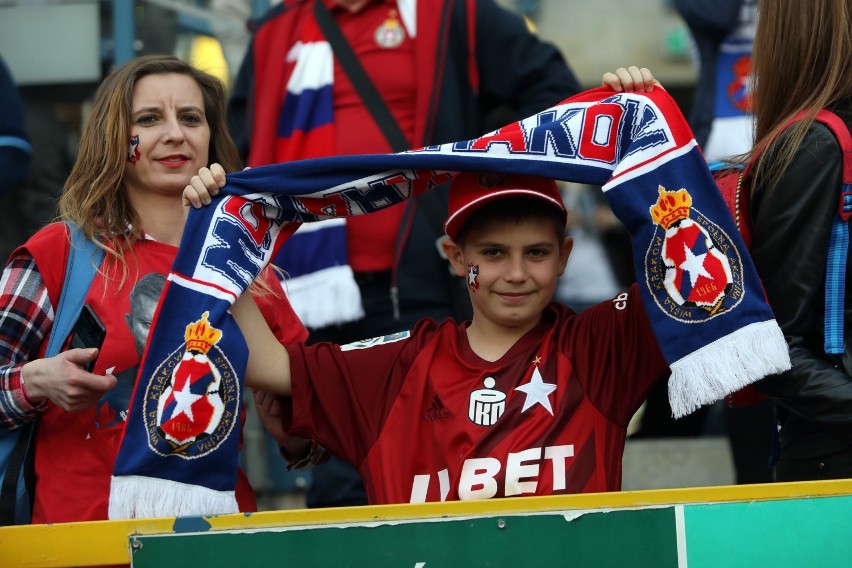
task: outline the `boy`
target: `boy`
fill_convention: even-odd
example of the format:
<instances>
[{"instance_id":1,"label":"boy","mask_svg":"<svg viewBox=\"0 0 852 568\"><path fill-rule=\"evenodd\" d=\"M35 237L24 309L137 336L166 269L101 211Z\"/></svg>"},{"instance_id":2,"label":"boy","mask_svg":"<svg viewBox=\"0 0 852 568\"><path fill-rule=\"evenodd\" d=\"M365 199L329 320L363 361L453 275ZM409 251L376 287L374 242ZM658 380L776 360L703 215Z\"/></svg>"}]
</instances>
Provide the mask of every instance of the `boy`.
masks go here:
<instances>
[{"instance_id":1,"label":"boy","mask_svg":"<svg viewBox=\"0 0 852 568\"><path fill-rule=\"evenodd\" d=\"M359 469L372 504L415 502L620 490L622 456L627 424L653 384L669 373L635 289L578 314L550 301L571 252L571 239L564 236L567 213L554 181L530 176L462 173L452 180L444 249L456 273L467 278L474 316L468 324L422 320L411 331L343 346L329 344L280 346L251 302L238 301L232 310L250 345L247 385L282 395L285 412L284 427L290 434L312 438Z\"/></svg>"}]
</instances>

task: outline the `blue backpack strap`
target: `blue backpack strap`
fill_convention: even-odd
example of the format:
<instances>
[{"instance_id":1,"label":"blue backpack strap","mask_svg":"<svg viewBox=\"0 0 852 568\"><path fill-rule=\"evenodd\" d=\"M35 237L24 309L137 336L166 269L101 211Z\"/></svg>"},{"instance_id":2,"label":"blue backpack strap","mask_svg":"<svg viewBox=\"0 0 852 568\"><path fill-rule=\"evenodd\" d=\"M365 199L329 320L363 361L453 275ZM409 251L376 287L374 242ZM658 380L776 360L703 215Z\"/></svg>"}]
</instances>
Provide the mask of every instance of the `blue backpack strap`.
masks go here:
<instances>
[{"instance_id":1,"label":"blue backpack strap","mask_svg":"<svg viewBox=\"0 0 852 568\"><path fill-rule=\"evenodd\" d=\"M846 278L846 268L849 245L849 220L852 215L852 136L845 124L839 117L827 110L822 110L816 115L815 120L823 123L830 129L840 145L843 155L842 185L838 205L838 211L832 224L828 253L826 273L824 336L824 349L826 354L839 355L844 353L844 305Z\"/></svg>"},{"instance_id":2,"label":"blue backpack strap","mask_svg":"<svg viewBox=\"0 0 852 568\"><path fill-rule=\"evenodd\" d=\"M88 239L76 225L70 222L66 222L69 228L71 241L62 290L57 307L54 311L55 317L45 356L50 357L60 352L65 341L70 334L73 326L80 314L88 291L96 273L104 257L104 250Z\"/></svg>"},{"instance_id":3,"label":"blue backpack strap","mask_svg":"<svg viewBox=\"0 0 852 568\"><path fill-rule=\"evenodd\" d=\"M848 222L838 213L832 224L828 253L826 273L825 299L824 350L827 355L842 355L844 351L844 304L846 269L846 265L849 243L849 229ZM852 212L852 188L845 183L841 199L840 211L847 213Z\"/></svg>"}]
</instances>

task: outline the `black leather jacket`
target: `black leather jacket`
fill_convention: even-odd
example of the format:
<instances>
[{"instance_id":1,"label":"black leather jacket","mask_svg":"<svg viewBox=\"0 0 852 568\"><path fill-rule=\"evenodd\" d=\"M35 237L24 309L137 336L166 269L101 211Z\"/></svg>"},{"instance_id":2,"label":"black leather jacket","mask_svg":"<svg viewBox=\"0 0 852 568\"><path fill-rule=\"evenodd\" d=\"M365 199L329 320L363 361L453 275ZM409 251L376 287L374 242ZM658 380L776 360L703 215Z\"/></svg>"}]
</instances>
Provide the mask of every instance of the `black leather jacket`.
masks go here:
<instances>
[{"instance_id":1,"label":"black leather jacket","mask_svg":"<svg viewBox=\"0 0 852 568\"><path fill-rule=\"evenodd\" d=\"M841 182L841 153L838 142L823 124L813 124L794 159L778 185L768 193L757 186L752 198L753 240L751 251L770 303L788 342L793 368L784 374L765 379L755 386L776 401L781 428L782 459L804 459L852 449L852 354L848 345L844 356L835 358L823 354L825 274L831 225L837 211ZM846 285L844 329L847 338L852 330L852 286ZM852 126L852 101L848 100L834 110L848 126ZM852 269L852 258L847 261L847 275Z\"/></svg>"}]
</instances>

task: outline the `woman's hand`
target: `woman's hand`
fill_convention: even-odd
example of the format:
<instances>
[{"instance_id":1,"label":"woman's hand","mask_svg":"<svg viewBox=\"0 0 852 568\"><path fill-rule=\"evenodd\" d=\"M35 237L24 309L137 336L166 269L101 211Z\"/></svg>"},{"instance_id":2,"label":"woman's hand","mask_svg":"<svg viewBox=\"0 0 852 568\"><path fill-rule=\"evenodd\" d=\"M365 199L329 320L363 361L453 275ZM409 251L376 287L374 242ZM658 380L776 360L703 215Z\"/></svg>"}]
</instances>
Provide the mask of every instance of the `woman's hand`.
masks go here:
<instances>
[{"instance_id":1,"label":"woman's hand","mask_svg":"<svg viewBox=\"0 0 852 568\"><path fill-rule=\"evenodd\" d=\"M25 364L21 370L24 391L28 399L35 403L48 399L64 410L71 412L85 409L92 406L108 391L116 386L117 378L112 375L98 375L85 371L84 366L97 357L98 348L74 348L52 357L34 360Z\"/></svg>"},{"instance_id":2,"label":"woman's hand","mask_svg":"<svg viewBox=\"0 0 852 568\"><path fill-rule=\"evenodd\" d=\"M209 168L205 167L200 169L197 175L192 177L189 184L185 188L183 194L183 205L189 207L199 208L212 202L212 197L218 194L220 188L224 186L226 182L226 175L222 166L217 163L213 163Z\"/></svg>"},{"instance_id":3,"label":"woman's hand","mask_svg":"<svg viewBox=\"0 0 852 568\"><path fill-rule=\"evenodd\" d=\"M651 92L655 86L663 87L653 76L650 70L644 67L640 68L633 66L626 68L619 68L614 72L605 72L602 78L602 86L607 86L618 92Z\"/></svg>"}]
</instances>

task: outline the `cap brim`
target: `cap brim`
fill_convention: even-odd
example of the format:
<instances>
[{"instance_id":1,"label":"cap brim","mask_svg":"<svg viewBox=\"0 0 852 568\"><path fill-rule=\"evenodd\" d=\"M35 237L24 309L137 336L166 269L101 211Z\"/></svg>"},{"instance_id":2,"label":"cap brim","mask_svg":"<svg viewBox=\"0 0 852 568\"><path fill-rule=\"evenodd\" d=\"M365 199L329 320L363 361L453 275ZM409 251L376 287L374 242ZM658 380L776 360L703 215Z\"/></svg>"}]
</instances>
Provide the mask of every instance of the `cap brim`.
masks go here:
<instances>
[{"instance_id":1,"label":"cap brim","mask_svg":"<svg viewBox=\"0 0 852 568\"><path fill-rule=\"evenodd\" d=\"M502 189L477 197L469 202L449 216L445 224L445 232L451 238L455 239L458 232L471 215L475 211L488 203L512 197L529 197L538 199L552 204L563 211L567 218L567 213L563 202L534 190L519 188L512 188L510 189Z\"/></svg>"}]
</instances>

